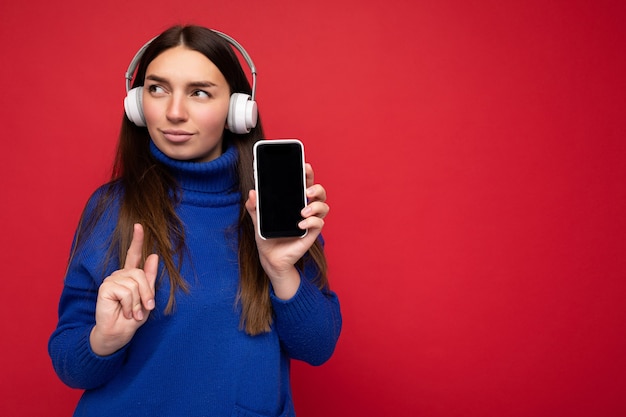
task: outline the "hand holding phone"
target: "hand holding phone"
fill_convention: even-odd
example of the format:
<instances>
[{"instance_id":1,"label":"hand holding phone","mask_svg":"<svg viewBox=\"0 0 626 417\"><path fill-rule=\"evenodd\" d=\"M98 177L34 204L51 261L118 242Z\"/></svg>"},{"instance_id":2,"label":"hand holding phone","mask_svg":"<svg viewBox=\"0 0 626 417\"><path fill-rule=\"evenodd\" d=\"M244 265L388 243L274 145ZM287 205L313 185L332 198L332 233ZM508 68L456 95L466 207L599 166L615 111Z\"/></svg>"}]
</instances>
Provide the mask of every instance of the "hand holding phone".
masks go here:
<instances>
[{"instance_id":1,"label":"hand holding phone","mask_svg":"<svg viewBox=\"0 0 626 417\"><path fill-rule=\"evenodd\" d=\"M298 139L283 139L281 140L263 140L256 142L253 149L254 159L255 186L257 194L257 226L260 237L264 239L286 237L304 237L308 231L299 228L298 224L302 219L301 212L307 203L305 191L306 185L304 150L303 144Z\"/></svg>"}]
</instances>

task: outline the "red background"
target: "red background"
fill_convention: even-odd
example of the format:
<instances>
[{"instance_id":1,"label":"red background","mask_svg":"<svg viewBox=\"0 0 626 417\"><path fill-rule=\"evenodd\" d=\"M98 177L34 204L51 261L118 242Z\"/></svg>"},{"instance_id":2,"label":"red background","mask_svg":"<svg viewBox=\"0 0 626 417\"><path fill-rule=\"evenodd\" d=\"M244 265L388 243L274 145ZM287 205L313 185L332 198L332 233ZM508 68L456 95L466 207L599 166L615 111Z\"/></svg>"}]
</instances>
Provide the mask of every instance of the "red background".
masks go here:
<instances>
[{"instance_id":1,"label":"red background","mask_svg":"<svg viewBox=\"0 0 626 417\"><path fill-rule=\"evenodd\" d=\"M626 143L626 2L619 0L466 1L462 0L178 2L155 0L89 2L71 0L60 2L3 1L0 7L0 67L2 232L0 236L3 273L0 279L2 354L0 358L0 416L68 416L80 393L63 386L54 374L45 348L53 327L71 238L86 198L108 176L122 113L123 75L135 51L148 39L173 23L195 22L224 31L243 43L258 67L258 102L269 137L296 137L303 140L319 181L327 187L332 210L325 231L333 288L340 294L345 327L334 357L323 367L293 364L294 393L298 416L615 416L626 416L626 255Z\"/></svg>"}]
</instances>

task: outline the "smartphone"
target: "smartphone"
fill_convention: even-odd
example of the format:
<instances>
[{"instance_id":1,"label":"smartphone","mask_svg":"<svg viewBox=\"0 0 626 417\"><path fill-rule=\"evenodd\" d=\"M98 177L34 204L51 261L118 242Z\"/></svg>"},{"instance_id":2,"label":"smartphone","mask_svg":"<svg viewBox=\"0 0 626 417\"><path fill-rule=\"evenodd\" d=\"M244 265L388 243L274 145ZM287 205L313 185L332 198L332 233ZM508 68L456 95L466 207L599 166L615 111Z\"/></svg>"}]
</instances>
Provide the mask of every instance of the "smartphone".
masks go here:
<instances>
[{"instance_id":1,"label":"smartphone","mask_svg":"<svg viewBox=\"0 0 626 417\"><path fill-rule=\"evenodd\" d=\"M257 226L260 237L264 239L287 237L304 237L308 231L299 228L298 223L302 220L301 211L306 205L306 183L304 149L303 143L296 139L276 139L272 140L260 140L253 146L255 185L257 196Z\"/></svg>"}]
</instances>

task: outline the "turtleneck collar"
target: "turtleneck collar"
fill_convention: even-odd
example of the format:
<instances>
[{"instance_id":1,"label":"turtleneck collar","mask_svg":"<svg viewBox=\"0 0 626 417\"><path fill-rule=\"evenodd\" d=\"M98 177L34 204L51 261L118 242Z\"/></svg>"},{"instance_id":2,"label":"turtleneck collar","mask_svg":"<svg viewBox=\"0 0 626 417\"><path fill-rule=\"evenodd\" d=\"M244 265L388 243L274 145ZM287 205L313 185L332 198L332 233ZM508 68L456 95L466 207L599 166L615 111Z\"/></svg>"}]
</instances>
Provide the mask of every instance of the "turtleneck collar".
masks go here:
<instances>
[{"instance_id":1,"label":"turtleneck collar","mask_svg":"<svg viewBox=\"0 0 626 417\"><path fill-rule=\"evenodd\" d=\"M182 202L204 206L223 206L240 202L240 194L238 188L238 181L237 168L238 154L235 147L224 144L225 148L222 156L207 162L195 162L176 160L169 157L159 150L154 143L150 140L150 150L155 159L167 167L175 177L182 192Z\"/></svg>"}]
</instances>

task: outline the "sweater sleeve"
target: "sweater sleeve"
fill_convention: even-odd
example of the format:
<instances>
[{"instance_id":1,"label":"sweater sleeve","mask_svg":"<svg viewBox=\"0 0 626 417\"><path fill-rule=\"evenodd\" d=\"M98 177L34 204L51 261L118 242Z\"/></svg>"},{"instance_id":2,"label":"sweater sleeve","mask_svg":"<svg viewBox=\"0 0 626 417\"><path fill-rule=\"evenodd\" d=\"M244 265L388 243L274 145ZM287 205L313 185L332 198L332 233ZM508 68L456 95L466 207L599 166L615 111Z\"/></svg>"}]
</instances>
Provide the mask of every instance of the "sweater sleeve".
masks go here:
<instances>
[{"instance_id":1,"label":"sweater sleeve","mask_svg":"<svg viewBox=\"0 0 626 417\"><path fill-rule=\"evenodd\" d=\"M116 260L111 258L108 267L102 265L107 257L108 243L114 224L102 219L91 230L87 239L77 247L77 236L75 236L70 261L68 265L58 309L58 323L49 340L48 350L54 368L59 377L64 383L73 388L90 389L103 385L115 375L122 365L125 355L125 348L107 357L98 356L91 349L89 338L91 330L95 324L95 311L98 289L104 278L115 269ZM96 196L92 196L85 210L84 218L90 216ZM110 215L102 218L111 219Z\"/></svg>"},{"instance_id":2,"label":"sweater sleeve","mask_svg":"<svg viewBox=\"0 0 626 417\"><path fill-rule=\"evenodd\" d=\"M332 356L341 331L342 321L338 296L327 288L320 289L308 278L311 274L301 272L301 284L295 295L290 300L282 300L275 296L272 291L270 295L275 315L274 324L283 348L291 358L304 361L315 366L323 364Z\"/></svg>"},{"instance_id":3,"label":"sweater sleeve","mask_svg":"<svg viewBox=\"0 0 626 417\"><path fill-rule=\"evenodd\" d=\"M122 365L125 353L124 348L110 356L102 357L97 355L92 351L89 340L90 333L95 321L95 303L98 291L87 291L83 289L70 287L66 284L64 288L59 306L59 322L49 341L48 349L54 369L61 380L67 385L73 388L88 389L95 388L104 384L116 374Z\"/></svg>"}]
</instances>

